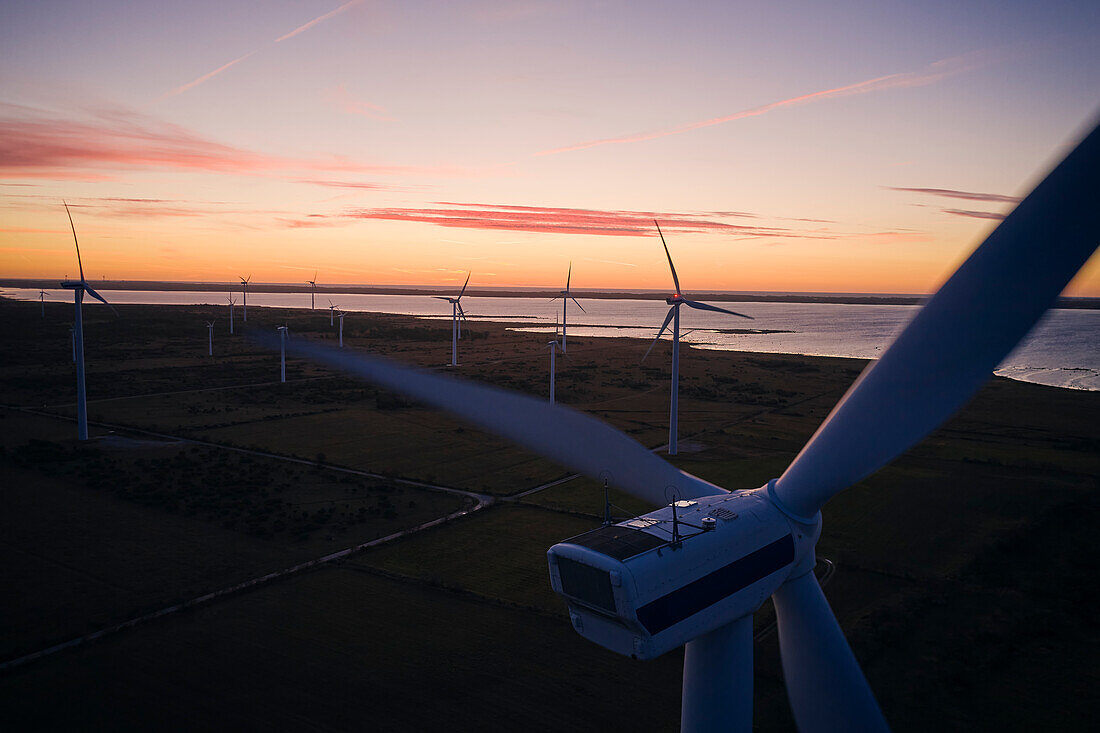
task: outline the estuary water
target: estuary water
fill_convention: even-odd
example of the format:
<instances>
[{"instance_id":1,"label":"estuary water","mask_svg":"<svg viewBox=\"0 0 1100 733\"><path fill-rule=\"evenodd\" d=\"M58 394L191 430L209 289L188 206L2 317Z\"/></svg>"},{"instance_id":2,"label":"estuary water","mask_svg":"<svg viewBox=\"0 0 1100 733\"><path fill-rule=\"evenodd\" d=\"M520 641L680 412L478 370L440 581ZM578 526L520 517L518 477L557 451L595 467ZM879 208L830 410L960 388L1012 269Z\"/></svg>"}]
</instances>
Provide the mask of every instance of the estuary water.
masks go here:
<instances>
[{"instance_id":1,"label":"estuary water","mask_svg":"<svg viewBox=\"0 0 1100 733\"><path fill-rule=\"evenodd\" d=\"M877 358L914 315L920 306L816 303L792 303L722 302L717 305L753 317L753 321L710 311L681 308L682 342L701 348L725 350L865 358ZM1072 389L1100 390L1100 310L1056 309L1049 311L1017 349L996 369L996 374L1013 379ZM568 335L588 337L628 337L652 340L664 319L669 306L659 300L593 299L578 297L584 312L571 302L568 313ZM463 297L463 305L470 321L507 322L515 331L551 334L561 314L561 305L538 297ZM342 311L402 314L431 319L450 319L452 306L445 301L422 295L323 294L317 296L317 310L327 312L330 301ZM113 304L219 305L228 308L225 293L193 291L99 291ZM308 293L248 293L249 305L308 309L311 301ZM38 290L0 288L0 296L23 300L38 300ZM71 301L71 290L47 290L50 302ZM236 316L240 317L240 292Z\"/></svg>"}]
</instances>

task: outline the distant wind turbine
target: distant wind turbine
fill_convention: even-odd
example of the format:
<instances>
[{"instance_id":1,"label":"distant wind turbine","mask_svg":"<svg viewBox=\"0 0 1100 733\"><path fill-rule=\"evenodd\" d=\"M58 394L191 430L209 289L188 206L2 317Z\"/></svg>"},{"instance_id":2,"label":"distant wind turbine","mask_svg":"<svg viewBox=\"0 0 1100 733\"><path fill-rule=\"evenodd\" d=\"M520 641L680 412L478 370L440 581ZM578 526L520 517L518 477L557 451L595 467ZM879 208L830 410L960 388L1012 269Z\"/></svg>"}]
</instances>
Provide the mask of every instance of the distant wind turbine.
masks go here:
<instances>
[{"instance_id":1,"label":"distant wind turbine","mask_svg":"<svg viewBox=\"0 0 1100 733\"><path fill-rule=\"evenodd\" d=\"M213 330L216 319L212 321L206 323L208 330L208 355L212 357L212 342Z\"/></svg>"},{"instance_id":2,"label":"distant wind turbine","mask_svg":"<svg viewBox=\"0 0 1100 733\"><path fill-rule=\"evenodd\" d=\"M340 348L343 348L343 339L344 321L344 317L348 314L345 312L341 312L336 315L339 320L339 344Z\"/></svg>"},{"instance_id":3,"label":"distant wind turbine","mask_svg":"<svg viewBox=\"0 0 1100 733\"><path fill-rule=\"evenodd\" d=\"M307 281L311 286L311 310L315 310L315 297L316 287L317 271L315 271L314 279Z\"/></svg>"},{"instance_id":4,"label":"distant wind turbine","mask_svg":"<svg viewBox=\"0 0 1100 733\"><path fill-rule=\"evenodd\" d=\"M452 351L451 366L457 366L457 341L461 335L461 327L459 321L460 317L465 320L466 316L461 306L460 300L466 289L472 273L468 273L467 278L458 296L454 298L443 296L432 296L438 299L446 300L452 304Z\"/></svg>"},{"instance_id":5,"label":"distant wind turbine","mask_svg":"<svg viewBox=\"0 0 1100 733\"><path fill-rule=\"evenodd\" d=\"M586 312L584 308L570 293L571 268L571 261L567 274L567 281L566 286L559 296L552 299L552 300L562 299L563 305L561 327L561 350L563 354L567 352L567 338L566 334L567 322L567 304L570 299L584 312Z\"/></svg>"},{"instance_id":6,"label":"distant wind turbine","mask_svg":"<svg viewBox=\"0 0 1100 733\"><path fill-rule=\"evenodd\" d=\"M229 307L229 331L230 335L234 334L234 311L235 301L231 293L227 298Z\"/></svg>"},{"instance_id":7,"label":"distant wind turbine","mask_svg":"<svg viewBox=\"0 0 1100 733\"><path fill-rule=\"evenodd\" d=\"M339 306L333 303L331 299L329 300L330 306L329 304L330 314L330 326L334 325L334 321L335 311Z\"/></svg>"},{"instance_id":8,"label":"distant wind turbine","mask_svg":"<svg viewBox=\"0 0 1100 733\"><path fill-rule=\"evenodd\" d=\"M286 341L289 337L289 331L288 326L284 325L276 327L279 332L281 356L281 364L280 381L284 383L286 382L285 356L286 352Z\"/></svg>"},{"instance_id":9,"label":"distant wind turbine","mask_svg":"<svg viewBox=\"0 0 1100 733\"><path fill-rule=\"evenodd\" d=\"M251 278L251 273L247 278L241 277L242 290L243 298L242 302L243 314L243 321L247 322L247 286Z\"/></svg>"},{"instance_id":10,"label":"distant wind turbine","mask_svg":"<svg viewBox=\"0 0 1100 733\"><path fill-rule=\"evenodd\" d=\"M677 275L669 252L658 223L654 220L667 257L676 290L674 294L669 296L666 301L671 307L660 330L644 356L643 362L672 321L673 327L671 393L668 455L677 455L679 350L680 332L680 306L685 304L691 308L720 312L748 319L753 317L700 302L689 300L683 297Z\"/></svg>"},{"instance_id":11,"label":"distant wind turbine","mask_svg":"<svg viewBox=\"0 0 1100 733\"><path fill-rule=\"evenodd\" d=\"M560 348L560 344L557 339L558 335L558 326L556 321L555 328L555 339L548 343L548 347L550 352L549 398L549 404L555 405L555 389L556 367L556 351Z\"/></svg>"},{"instance_id":12,"label":"distant wind turbine","mask_svg":"<svg viewBox=\"0 0 1100 733\"><path fill-rule=\"evenodd\" d=\"M85 292L109 306L114 311L113 307L87 283L84 275L76 232L67 203L63 202L74 237L80 275L80 281L61 281L61 287L74 290L75 313L73 331L73 343L77 368L77 408L78 440L88 440L87 413L82 318L82 300Z\"/></svg>"},{"instance_id":13,"label":"distant wind turbine","mask_svg":"<svg viewBox=\"0 0 1100 733\"><path fill-rule=\"evenodd\" d=\"M45 290L40 290L40 292L41 316L44 320L45 317L44 300L48 295Z\"/></svg>"}]
</instances>

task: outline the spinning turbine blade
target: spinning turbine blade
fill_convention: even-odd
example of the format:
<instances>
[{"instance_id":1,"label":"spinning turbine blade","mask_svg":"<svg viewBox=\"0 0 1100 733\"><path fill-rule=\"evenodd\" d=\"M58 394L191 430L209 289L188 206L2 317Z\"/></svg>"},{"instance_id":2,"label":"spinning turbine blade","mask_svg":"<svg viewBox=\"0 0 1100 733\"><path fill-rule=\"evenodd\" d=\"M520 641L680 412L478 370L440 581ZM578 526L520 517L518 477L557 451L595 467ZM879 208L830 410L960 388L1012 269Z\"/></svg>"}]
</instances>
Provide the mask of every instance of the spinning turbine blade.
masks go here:
<instances>
[{"instance_id":1,"label":"spinning turbine blade","mask_svg":"<svg viewBox=\"0 0 1100 733\"><path fill-rule=\"evenodd\" d=\"M338 348L300 342L286 345L289 352L349 373L445 411L597 480L604 479L638 498L658 506L666 504L665 487L673 487L683 499L727 493L724 489L677 469L619 430L589 415L561 406L552 407L543 400L398 364L381 358L343 352ZM259 333L255 338L269 347L279 348L277 339Z\"/></svg>"},{"instance_id":2,"label":"spinning turbine blade","mask_svg":"<svg viewBox=\"0 0 1100 733\"><path fill-rule=\"evenodd\" d=\"M658 230L670 267L676 290L676 294L681 294L680 286L676 272L668 249L658 223L655 219L654 222Z\"/></svg>"},{"instance_id":3,"label":"spinning turbine blade","mask_svg":"<svg viewBox=\"0 0 1100 733\"><path fill-rule=\"evenodd\" d=\"M669 311L663 324L657 335L643 357L642 362L646 359L667 328L669 324L674 316L676 306L673 306Z\"/></svg>"},{"instance_id":4,"label":"spinning turbine blade","mask_svg":"<svg viewBox=\"0 0 1100 733\"><path fill-rule=\"evenodd\" d=\"M584 312L586 313L585 309L583 307L576 299L571 296L570 295L570 300L572 300L577 306L579 308Z\"/></svg>"},{"instance_id":5,"label":"spinning turbine blade","mask_svg":"<svg viewBox=\"0 0 1100 733\"><path fill-rule=\"evenodd\" d=\"M566 292L568 292L570 287L571 275L571 261L570 261L567 272L567 277Z\"/></svg>"},{"instance_id":6,"label":"spinning turbine blade","mask_svg":"<svg viewBox=\"0 0 1100 733\"><path fill-rule=\"evenodd\" d=\"M701 302L684 299L683 302L690 307L697 309L715 311L737 316L751 320L753 317Z\"/></svg>"},{"instance_id":7,"label":"spinning turbine blade","mask_svg":"<svg viewBox=\"0 0 1100 733\"><path fill-rule=\"evenodd\" d=\"M797 727L803 733L814 731L888 731L888 726L812 571L786 583L772 595L775 606L783 672L789 700Z\"/></svg>"},{"instance_id":8,"label":"spinning turbine blade","mask_svg":"<svg viewBox=\"0 0 1100 733\"><path fill-rule=\"evenodd\" d=\"M458 298L460 299L464 293L468 284L469 281L472 274L473 273L468 273L467 279L466 280L459 294Z\"/></svg>"},{"instance_id":9,"label":"spinning turbine blade","mask_svg":"<svg viewBox=\"0 0 1100 733\"><path fill-rule=\"evenodd\" d=\"M935 294L877 362L869 365L775 485L774 493L795 515L813 516L831 496L875 471L927 435L967 401L1038 320L1097 247L1096 207L1100 196L1100 126L1092 131L1013 211Z\"/></svg>"},{"instance_id":10,"label":"spinning turbine blade","mask_svg":"<svg viewBox=\"0 0 1100 733\"><path fill-rule=\"evenodd\" d=\"M78 241L77 236L69 208L66 202L62 201L68 217L74 238L74 242L78 259L78 266L80 274L80 278L81 282L85 282L85 277L83 271Z\"/></svg>"},{"instance_id":11,"label":"spinning turbine blade","mask_svg":"<svg viewBox=\"0 0 1100 733\"><path fill-rule=\"evenodd\" d=\"M85 285L83 289L87 294L100 301L107 306L117 315L117 310L114 309L114 307L92 288L86 285Z\"/></svg>"}]
</instances>

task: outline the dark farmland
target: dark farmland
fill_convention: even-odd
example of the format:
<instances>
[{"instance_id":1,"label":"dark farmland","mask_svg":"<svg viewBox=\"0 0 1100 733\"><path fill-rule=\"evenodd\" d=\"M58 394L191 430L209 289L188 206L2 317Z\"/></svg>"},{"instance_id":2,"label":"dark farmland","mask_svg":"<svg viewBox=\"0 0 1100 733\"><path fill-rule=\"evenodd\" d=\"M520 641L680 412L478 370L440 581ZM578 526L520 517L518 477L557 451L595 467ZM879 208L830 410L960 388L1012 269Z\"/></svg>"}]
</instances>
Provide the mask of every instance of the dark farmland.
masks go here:
<instances>
[{"instance_id":1,"label":"dark farmland","mask_svg":"<svg viewBox=\"0 0 1100 733\"><path fill-rule=\"evenodd\" d=\"M36 304L0 302L0 332L7 347L0 365L0 402L57 416L1 409L4 561L4 661L181 599L288 566L464 506L457 496L393 485L392 479L413 479L507 497L569 473L433 412L302 362L288 362L288 385L277 384L279 358L226 333L223 309L124 306L117 320L103 308L86 308L90 415L117 436L78 448L69 416L74 395L67 327L72 305L50 304L43 323ZM618 658L574 635L545 577L545 551L551 543L598 524L603 492L588 480L574 479L316 570L295 575L0 673L0 711L26 728L281 727L337 729L673 729L678 721L679 654L646 664ZM1095 554L1088 539L1096 524L1100 396L996 379L964 412L896 463L836 498L827 508L819 554L838 564L826 592L895 730L1085 728L1096 720ZM862 367L857 361L683 350L680 430L692 448L676 464L724 487L758 486L781 471ZM558 399L605 418L652 447L666 439L667 346L639 365L644 343L578 338L568 359L559 360ZM545 337L477 324L461 347L461 375L536 394L546 390ZM347 344L424 365L441 365L450 355L446 323L352 314L344 327ZM756 721L761 731L790 728L773 634L757 644ZM332 340L327 314L252 308L249 326L270 328L288 321L293 333ZM227 452L217 445L251 448L305 460L297 464ZM213 359L206 356L206 320L221 314ZM349 481L329 466L372 471L387 478ZM209 447L152 437L141 430L217 444ZM625 511L645 511L635 500L612 497ZM242 480L218 483L215 464ZM756 626L765 627L771 613L765 604ZM173 478L146 482L155 470Z\"/></svg>"}]
</instances>

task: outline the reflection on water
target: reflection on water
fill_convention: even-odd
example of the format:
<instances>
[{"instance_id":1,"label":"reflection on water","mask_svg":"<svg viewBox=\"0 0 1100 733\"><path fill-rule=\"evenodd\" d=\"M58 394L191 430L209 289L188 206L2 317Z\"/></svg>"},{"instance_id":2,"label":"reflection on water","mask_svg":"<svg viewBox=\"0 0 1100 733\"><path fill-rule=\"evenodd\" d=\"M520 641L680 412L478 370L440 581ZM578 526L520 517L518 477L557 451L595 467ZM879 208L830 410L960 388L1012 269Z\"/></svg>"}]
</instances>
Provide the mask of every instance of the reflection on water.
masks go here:
<instances>
[{"instance_id":1,"label":"reflection on water","mask_svg":"<svg viewBox=\"0 0 1100 733\"><path fill-rule=\"evenodd\" d=\"M867 358L877 358L916 312L919 306L794 303L736 303L736 309L753 317L752 321L714 312L683 309L682 329L696 329L682 338L685 344L712 349ZM1013 379L1075 389L1100 390L1100 311L1059 309L1048 312L1024 342L999 366L996 373ZM571 305L568 315L569 335L588 337L624 337L653 339L669 308L662 300L581 299L586 313ZM462 301L470 319L517 324L514 331L552 333L555 319L560 317L560 306L539 298L491 298L466 296ZM402 314L430 318L450 318L450 303L421 295L324 294L317 297L319 315L326 315L330 301L344 311ZM226 293L181 291L100 291L112 304L226 305ZM309 293L248 293L249 305L309 309ZM0 289L1 296L25 300L37 300L37 289ZM72 300L71 290L47 290L52 301Z\"/></svg>"}]
</instances>

